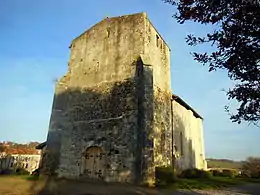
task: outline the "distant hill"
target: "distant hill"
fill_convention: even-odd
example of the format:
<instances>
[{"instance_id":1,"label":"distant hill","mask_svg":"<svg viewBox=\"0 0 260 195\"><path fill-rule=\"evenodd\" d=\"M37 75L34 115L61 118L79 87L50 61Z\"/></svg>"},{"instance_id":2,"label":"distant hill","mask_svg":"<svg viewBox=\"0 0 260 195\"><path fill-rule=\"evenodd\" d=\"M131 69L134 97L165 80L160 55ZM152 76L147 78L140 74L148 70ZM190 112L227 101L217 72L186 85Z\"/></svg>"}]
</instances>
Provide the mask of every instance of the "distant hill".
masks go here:
<instances>
[{"instance_id":1,"label":"distant hill","mask_svg":"<svg viewBox=\"0 0 260 195\"><path fill-rule=\"evenodd\" d=\"M238 169L242 167L242 163L244 162L240 161L235 161L227 159L207 159L207 162L208 168L223 168Z\"/></svg>"}]
</instances>

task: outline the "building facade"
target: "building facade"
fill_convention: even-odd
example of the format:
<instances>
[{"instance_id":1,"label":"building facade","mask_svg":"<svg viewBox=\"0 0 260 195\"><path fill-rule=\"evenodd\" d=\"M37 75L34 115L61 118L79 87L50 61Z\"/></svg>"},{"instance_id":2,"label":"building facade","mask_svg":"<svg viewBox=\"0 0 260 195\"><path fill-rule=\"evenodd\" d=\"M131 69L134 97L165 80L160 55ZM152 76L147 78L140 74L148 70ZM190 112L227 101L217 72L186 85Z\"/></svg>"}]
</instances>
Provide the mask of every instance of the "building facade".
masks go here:
<instances>
[{"instance_id":1,"label":"building facade","mask_svg":"<svg viewBox=\"0 0 260 195\"><path fill-rule=\"evenodd\" d=\"M113 18L106 18L73 40L70 47L71 51L67 74L60 79L56 84L49 130L46 145L46 159L43 164L62 177L83 177L104 180L110 182L153 183L155 178L155 166L169 166L174 162L181 169L194 167L205 168L202 128L202 119L192 108L172 94L170 79L170 49L144 13L140 13ZM182 154L177 158L178 150L183 150Z\"/></svg>"},{"instance_id":2,"label":"building facade","mask_svg":"<svg viewBox=\"0 0 260 195\"><path fill-rule=\"evenodd\" d=\"M0 170L14 169L19 168L23 168L29 172L31 173L39 167L40 159L41 155L39 154L11 154L7 155L3 155L1 158L0 156Z\"/></svg>"}]
</instances>

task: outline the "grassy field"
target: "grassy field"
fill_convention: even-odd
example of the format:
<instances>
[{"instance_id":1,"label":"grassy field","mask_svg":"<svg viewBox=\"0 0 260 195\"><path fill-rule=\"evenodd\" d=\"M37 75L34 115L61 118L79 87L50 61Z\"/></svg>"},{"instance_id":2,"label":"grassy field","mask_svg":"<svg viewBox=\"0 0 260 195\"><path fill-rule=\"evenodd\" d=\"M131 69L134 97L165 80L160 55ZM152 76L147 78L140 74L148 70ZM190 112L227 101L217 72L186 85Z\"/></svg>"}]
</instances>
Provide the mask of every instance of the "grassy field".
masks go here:
<instances>
[{"instance_id":1,"label":"grassy field","mask_svg":"<svg viewBox=\"0 0 260 195\"><path fill-rule=\"evenodd\" d=\"M242 162L240 161L235 161L223 159L207 159L207 164L208 168L221 168L234 169L238 169L242 167Z\"/></svg>"},{"instance_id":2,"label":"grassy field","mask_svg":"<svg viewBox=\"0 0 260 195\"><path fill-rule=\"evenodd\" d=\"M58 179L60 180L52 179L40 178L38 181L34 178L26 176L0 176L0 195L91 195L95 195L99 194L100 195L104 194L109 195L141 195L139 194L154 195L159 193L156 189L127 185L112 184L92 182L82 181L78 180L74 180Z\"/></svg>"},{"instance_id":3,"label":"grassy field","mask_svg":"<svg viewBox=\"0 0 260 195\"><path fill-rule=\"evenodd\" d=\"M248 183L259 183L260 185L260 180L258 179L235 178L221 177L212 177L214 178L206 179L199 178L197 179L179 179L169 187L175 189L220 189L225 187L229 187L237 185L242 185Z\"/></svg>"}]
</instances>

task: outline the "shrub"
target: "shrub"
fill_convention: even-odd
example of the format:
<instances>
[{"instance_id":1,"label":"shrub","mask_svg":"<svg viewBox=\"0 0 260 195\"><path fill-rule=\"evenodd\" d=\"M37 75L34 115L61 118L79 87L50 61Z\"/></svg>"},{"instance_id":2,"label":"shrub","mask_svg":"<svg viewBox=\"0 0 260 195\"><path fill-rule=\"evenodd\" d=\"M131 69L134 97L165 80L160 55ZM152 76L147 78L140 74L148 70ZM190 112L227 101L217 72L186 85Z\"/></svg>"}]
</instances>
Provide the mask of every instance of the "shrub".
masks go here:
<instances>
[{"instance_id":1,"label":"shrub","mask_svg":"<svg viewBox=\"0 0 260 195\"><path fill-rule=\"evenodd\" d=\"M260 178L260 157L250 157L244 162L243 163L243 170L248 172L249 174L250 172L250 177L255 178Z\"/></svg>"},{"instance_id":2,"label":"shrub","mask_svg":"<svg viewBox=\"0 0 260 195\"><path fill-rule=\"evenodd\" d=\"M222 176L222 172L218 170L213 170L211 171L213 176L215 177L219 177Z\"/></svg>"},{"instance_id":3,"label":"shrub","mask_svg":"<svg viewBox=\"0 0 260 195\"><path fill-rule=\"evenodd\" d=\"M34 176L39 176L40 174L40 169L38 169L40 168L36 169L30 174Z\"/></svg>"},{"instance_id":4,"label":"shrub","mask_svg":"<svg viewBox=\"0 0 260 195\"><path fill-rule=\"evenodd\" d=\"M169 184L174 182L176 178L175 177L174 172L172 168L173 167L156 167L155 171L156 185L157 186L165 186Z\"/></svg>"},{"instance_id":5,"label":"shrub","mask_svg":"<svg viewBox=\"0 0 260 195\"><path fill-rule=\"evenodd\" d=\"M244 178L250 178L251 177L249 172L247 171L241 171L241 173L237 175L237 177Z\"/></svg>"},{"instance_id":6,"label":"shrub","mask_svg":"<svg viewBox=\"0 0 260 195\"><path fill-rule=\"evenodd\" d=\"M26 170L27 169L21 168L20 167L16 169L15 172L16 175L28 175L31 173Z\"/></svg>"},{"instance_id":7,"label":"shrub","mask_svg":"<svg viewBox=\"0 0 260 195\"><path fill-rule=\"evenodd\" d=\"M222 171L222 176L224 177L228 177L233 178L237 175L236 172L236 171L226 169Z\"/></svg>"},{"instance_id":8,"label":"shrub","mask_svg":"<svg viewBox=\"0 0 260 195\"><path fill-rule=\"evenodd\" d=\"M0 175L9 175L14 174L14 170L10 169L5 169L1 171L0 170Z\"/></svg>"},{"instance_id":9,"label":"shrub","mask_svg":"<svg viewBox=\"0 0 260 195\"><path fill-rule=\"evenodd\" d=\"M257 178L255 179L260 178L260 172L253 172L255 173L251 173L250 176L252 178Z\"/></svg>"},{"instance_id":10,"label":"shrub","mask_svg":"<svg viewBox=\"0 0 260 195\"><path fill-rule=\"evenodd\" d=\"M26 179L29 180L34 181L39 180L39 176L37 175L30 175L29 177L28 175Z\"/></svg>"},{"instance_id":11,"label":"shrub","mask_svg":"<svg viewBox=\"0 0 260 195\"><path fill-rule=\"evenodd\" d=\"M183 171L182 172L180 176L183 178L193 179L194 178L210 178L212 177L212 173L211 172L197 169L187 169Z\"/></svg>"}]
</instances>

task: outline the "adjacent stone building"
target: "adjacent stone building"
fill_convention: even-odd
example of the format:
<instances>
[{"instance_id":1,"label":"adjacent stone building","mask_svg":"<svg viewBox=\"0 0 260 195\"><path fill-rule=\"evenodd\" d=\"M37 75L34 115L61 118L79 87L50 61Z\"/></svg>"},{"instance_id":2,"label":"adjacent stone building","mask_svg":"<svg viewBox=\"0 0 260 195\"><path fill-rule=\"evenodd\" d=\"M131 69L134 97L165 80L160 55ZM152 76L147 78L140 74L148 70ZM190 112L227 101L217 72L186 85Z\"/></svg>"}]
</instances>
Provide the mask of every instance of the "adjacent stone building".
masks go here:
<instances>
[{"instance_id":1,"label":"adjacent stone building","mask_svg":"<svg viewBox=\"0 0 260 195\"><path fill-rule=\"evenodd\" d=\"M47 157L43 164L59 176L72 178L83 177L104 180L110 182L154 183L155 166L168 166L174 164L175 168L183 169L195 167L200 168L205 168L202 128L202 118L187 104L178 96L172 95L170 79L170 49L144 13L104 19L73 40L70 47L71 51L67 74L57 81L47 141L46 153Z\"/></svg>"},{"instance_id":2,"label":"adjacent stone building","mask_svg":"<svg viewBox=\"0 0 260 195\"><path fill-rule=\"evenodd\" d=\"M14 170L18 168L23 168L29 172L31 173L39 167L40 157L42 155L38 154L10 154L6 155L0 156L0 172L6 170L14 169Z\"/></svg>"}]
</instances>

